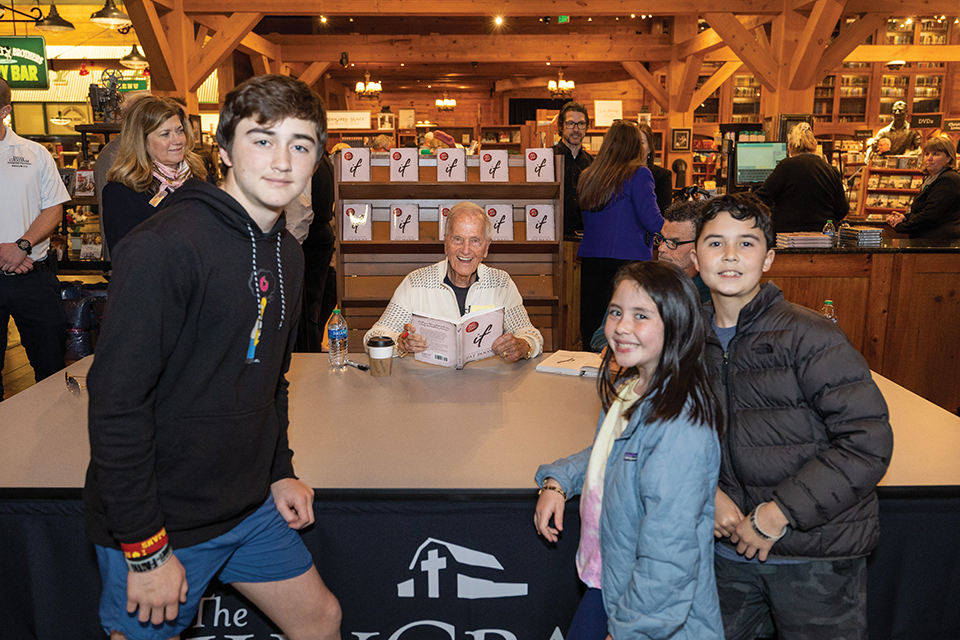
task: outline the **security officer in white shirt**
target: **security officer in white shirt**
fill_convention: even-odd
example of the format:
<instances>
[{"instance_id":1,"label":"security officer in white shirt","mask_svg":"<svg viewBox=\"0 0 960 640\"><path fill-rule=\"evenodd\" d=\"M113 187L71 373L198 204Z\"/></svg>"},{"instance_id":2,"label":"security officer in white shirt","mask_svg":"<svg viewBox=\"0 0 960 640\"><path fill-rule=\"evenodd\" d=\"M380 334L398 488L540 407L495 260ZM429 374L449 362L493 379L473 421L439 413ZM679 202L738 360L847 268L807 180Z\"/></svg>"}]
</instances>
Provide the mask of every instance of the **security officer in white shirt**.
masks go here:
<instances>
[{"instance_id":1,"label":"security officer in white shirt","mask_svg":"<svg viewBox=\"0 0 960 640\"><path fill-rule=\"evenodd\" d=\"M21 337L21 341L38 381L63 368L67 325L53 258L47 258L49 238L60 222L62 215L62 204L70 199L53 159L47 150L37 143L23 139L4 125L3 121L12 111L10 85L0 77L0 193L4 199L0 211L0 340L0 368L6 350L7 332L10 316L14 318ZM0 400L3 391L0 380Z\"/></svg>"}]
</instances>

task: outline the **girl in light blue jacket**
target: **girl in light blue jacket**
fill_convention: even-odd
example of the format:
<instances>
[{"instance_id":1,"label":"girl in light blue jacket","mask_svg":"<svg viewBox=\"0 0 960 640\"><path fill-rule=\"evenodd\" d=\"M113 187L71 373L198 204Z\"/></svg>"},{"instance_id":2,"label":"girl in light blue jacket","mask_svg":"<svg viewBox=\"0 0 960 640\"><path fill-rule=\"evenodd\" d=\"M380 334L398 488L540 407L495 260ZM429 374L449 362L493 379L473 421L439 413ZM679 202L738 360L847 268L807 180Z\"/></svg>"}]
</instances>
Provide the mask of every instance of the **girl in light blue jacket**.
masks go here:
<instances>
[{"instance_id":1,"label":"girl in light blue jacket","mask_svg":"<svg viewBox=\"0 0 960 640\"><path fill-rule=\"evenodd\" d=\"M702 357L705 333L697 291L691 279L674 265L661 262L629 263L618 272L604 330L609 345L597 384L603 406L593 446L575 455L540 467L535 478L541 490L534 518L538 532L550 542L556 542L563 528L564 500L580 494L581 531L577 557L578 574L588 588L566 636L566 640L630 640L662 638L700 640L724 639L714 572L714 499L720 464L718 433L721 427L720 407L709 385Z\"/></svg>"}]
</instances>

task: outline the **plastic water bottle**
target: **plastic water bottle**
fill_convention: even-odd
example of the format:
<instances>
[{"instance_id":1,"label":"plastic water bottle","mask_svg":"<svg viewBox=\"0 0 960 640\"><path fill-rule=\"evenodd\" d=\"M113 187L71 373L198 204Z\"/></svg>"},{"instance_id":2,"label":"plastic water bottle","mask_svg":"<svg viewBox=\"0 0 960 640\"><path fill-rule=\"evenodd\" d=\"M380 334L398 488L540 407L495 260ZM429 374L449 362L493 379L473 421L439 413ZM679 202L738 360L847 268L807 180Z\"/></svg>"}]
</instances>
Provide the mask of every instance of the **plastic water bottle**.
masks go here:
<instances>
[{"instance_id":1,"label":"plastic water bottle","mask_svg":"<svg viewBox=\"0 0 960 640\"><path fill-rule=\"evenodd\" d=\"M831 245L836 245L836 229L832 220L828 220L828 221L824 226L821 232L831 238Z\"/></svg>"},{"instance_id":2,"label":"plastic water bottle","mask_svg":"<svg viewBox=\"0 0 960 640\"><path fill-rule=\"evenodd\" d=\"M826 318L830 320L836 324L838 320L835 308L834 308L832 300L825 300L823 305L821 309L821 314Z\"/></svg>"},{"instance_id":3,"label":"plastic water bottle","mask_svg":"<svg viewBox=\"0 0 960 640\"><path fill-rule=\"evenodd\" d=\"M348 329L347 324L341 313L340 308L333 310L333 315L328 324L328 335L329 351L328 358L331 371L339 371L343 370L347 367L348 351Z\"/></svg>"}]
</instances>

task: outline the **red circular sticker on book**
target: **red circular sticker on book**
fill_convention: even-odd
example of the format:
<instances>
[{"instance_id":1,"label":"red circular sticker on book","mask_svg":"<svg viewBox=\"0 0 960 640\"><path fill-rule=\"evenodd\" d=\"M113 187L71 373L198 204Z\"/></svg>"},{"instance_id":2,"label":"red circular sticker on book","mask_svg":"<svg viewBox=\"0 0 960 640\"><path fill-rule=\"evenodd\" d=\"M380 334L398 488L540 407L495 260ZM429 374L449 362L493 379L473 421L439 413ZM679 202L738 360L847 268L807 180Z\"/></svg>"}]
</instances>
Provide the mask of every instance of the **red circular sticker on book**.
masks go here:
<instances>
[{"instance_id":1,"label":"red circular sticker on book","mask_svg":"<svg viewBox=\"0 0 960 640\"><path fill-rule=\"evenodd\" d=\"M488 154L484 154L483 159L484 162L489 162L493 159L492 158L491 154L487 153Z\"/></svg>"},{"instance_id":2,"label":"red circular sticker on book","mask_svg":"<svg viewBox=\"0 0 960 640\"><path fill-rule=\"evenodd\" d=\"M493 217L497 216L496 215L496 211L494 208L490 208L487 213L488 213L488 216Z\"/></svg>"},{"instance_id":3,"label":"red circular sticker on book","mask_svg":"<svg viewBox=\"0 0 960 640\"><path fill-rule=\"evenodd\" d=\"M447 217L449 212L449 208L447 207L445 207L441 209L441 213L443 217Z\"/></svg>"},{"instance_id":4,"label":"red circular sticker on book","mask_svg":"<svg viewBox=\"0 0 960 640\"><path fill-rule=\"evenodd\" d=\"M352 154L350 151L345 151L343 157L348 161L352 160L353 155Z\"/></svg>"},{"instance_id":5,"label":"red circular sticker on book","mask_svg":"<svg viewBox=\"0 0 960 640\"><path fill-rule=\"evenodd\" d=\"M395 152L392 157L393 157L393 160L397 160L398 161L400 160L402 156L399 152Z\"/></svg>"},{"instance_id":6,"label":"red circular sticker on book","mask_svg":"<svg viewBox=\"0 0 960 640\"><path fill-rule=\"evenodd\" d=\"M394 211L394 215L398 217L400 217L402 214L402 210L399 208L395 208Z\"/></svg>"},{"instance_id":7,"label":"red circular sticker on book","mask_svg":"<svg viewBox=\"0 0 960 640\"><path fill-rule=\"evenodd\" d=\"M347 215L349 216L353 216L355 212L353 208L348 208L346 212Z\"/></svg>"},{"instance_id":8,"label":"red circular sticker on book","mask_svg":"<svg viewBox=\"0 0 960 640\"><path fill-rule=\"evenodd\" d=\"M466 333L471 333L477 329L479 325L478 322L474 321L470 323L469 323L465 329Z\"/></svg>"},{"instance_id":9,"label":"red circular sticker on book","mask_svg":"<svg viewBox=\"0 0 960 640\"><path fill-rule=\"evenodd\" d=\"M531 208L530 213L531 217L536 217L538 214L538 212L536 208Z\"/></svg>"},{"instance_id":10,"label":"red circular sticker on book","mask_svg":"<svg viewBox=\"0 0 960 640\"><path fill-rule=\"evenodd\" d=\"M442 161L446 161L448 158L448 153L446 152L441 152L440 157L440 158Z\"/></svg>"},{"instance_id":11,"label":"red circular sticker on book","mask_svg":"<svg viewBox=\"0 0 960 640\"><path fill-rule=\"evenodd\" d=\"M536 160L537 156L535 152L530 152L528 156L528 159L532 161Z\"/></svg>"}]
</instances>

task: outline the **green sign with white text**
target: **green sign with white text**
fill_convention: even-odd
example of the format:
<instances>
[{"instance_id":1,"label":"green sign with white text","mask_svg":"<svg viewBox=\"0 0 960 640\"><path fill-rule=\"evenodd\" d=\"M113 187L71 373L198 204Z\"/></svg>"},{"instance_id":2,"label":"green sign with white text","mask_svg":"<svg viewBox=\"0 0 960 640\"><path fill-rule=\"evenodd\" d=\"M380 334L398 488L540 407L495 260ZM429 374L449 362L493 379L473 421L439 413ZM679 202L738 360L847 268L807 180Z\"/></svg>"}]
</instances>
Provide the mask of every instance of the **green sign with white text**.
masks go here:
<instances>
[{"instance_id":1,"label":"green sign with white text","mask_svg":"<svg viewBox=\"0 0 960 640\"><path fill-rule=\"evenodd\" d=\"M0 37L0 74L10 85L14 89L45 89L49 87L44 37L38 36L11 37Z\"/></svg>"},{"instance_id":2,"label":"green sign with white text","mask_svg":"<svg viewBox=\"0 0 960 640\"><path fill-rule=\"evenodd\" d=\"M137 79L131 79L123 78L118 85L118 92L123 93L133 91L144 91L148 90L147 82L147 78Z\"/></svg>"}]
</instances>

